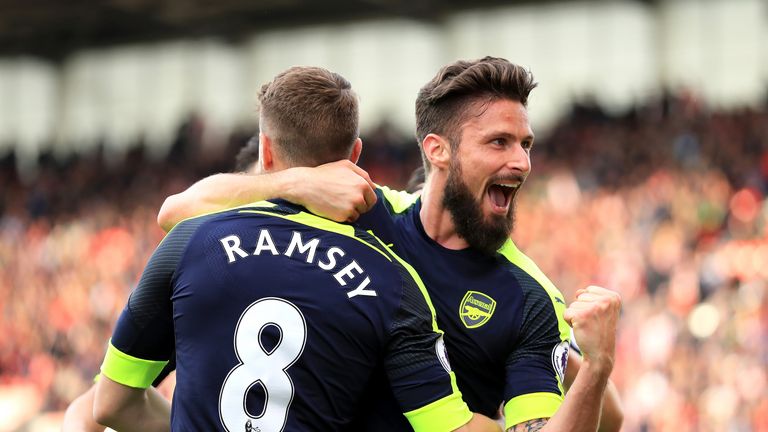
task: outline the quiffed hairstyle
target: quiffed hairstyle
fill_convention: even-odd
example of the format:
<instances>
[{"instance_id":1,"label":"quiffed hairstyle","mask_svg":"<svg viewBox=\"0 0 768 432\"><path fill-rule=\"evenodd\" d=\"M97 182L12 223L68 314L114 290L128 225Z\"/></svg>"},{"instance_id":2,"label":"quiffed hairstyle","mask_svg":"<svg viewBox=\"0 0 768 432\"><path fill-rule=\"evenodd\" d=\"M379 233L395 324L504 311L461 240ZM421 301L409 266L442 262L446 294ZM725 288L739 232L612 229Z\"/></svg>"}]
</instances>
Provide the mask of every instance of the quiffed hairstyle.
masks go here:
<instances>
[{"instance_id":1,"label":"quiffed hairstyle","mask_svg":"<svg viewBox=\"0 0 768 432\"><path fill-rule=\"evenodd\" d=\"M359 134L359 122L358 99L349 82L340 75L318 67L293 67L276 76L272 81L262 86L258 98L260 105L260 128L274 143L275 151L291 166L315 166L349 157L353 145Z\"/></svg>"},{"instance_id":2,"label":"quiffed hairstyle","mask_svg":"<svg viewBox=\"0 0 768 432\"><path fill-rule=\"evenodd\" d=\"M456 149L460 141L461 127L469 116L477 114L471 108L477 104L502 99L517 101L526 106L530 91L537 86L531 72L502 58L486 57L473 61L458 61L442 68L435 77L420 89L416 102L416 135L419 145L430 132L445 137L450 143L452 149ZM426 171L429 172L429 163L422 149L422 157Z\"/></svg>"}]
</instances>

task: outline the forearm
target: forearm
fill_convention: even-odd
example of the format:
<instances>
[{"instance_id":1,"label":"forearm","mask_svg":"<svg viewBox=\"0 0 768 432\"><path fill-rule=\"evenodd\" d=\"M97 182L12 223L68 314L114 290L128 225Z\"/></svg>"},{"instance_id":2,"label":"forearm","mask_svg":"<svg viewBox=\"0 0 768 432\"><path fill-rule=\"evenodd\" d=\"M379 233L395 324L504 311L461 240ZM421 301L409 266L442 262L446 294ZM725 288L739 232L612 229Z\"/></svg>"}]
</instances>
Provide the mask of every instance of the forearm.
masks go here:
<instances>
[{"instance_id":1,"label":"forearm","mask_svg":"<svg viewBox=\"0 0 768 432\"><path fill-rule=\"evenodd\" d=\"M352 222L376 203L375 185L370 179L367 173L348 160L343 160L325 164L315 168L303 167L295 167L271 173L254 175L240 174L217 174L199 181L185 191L167 198L163 204L158 217L158 223L164 230L168 231L179 222L187 218L267 199L280 198L305 207L312 213L339 222Z\"/></svg>"},{"instance_id":2,"label":"forearm","mask_svg":"<svg viewBox=\"0 0 768 432\"><path fill-rule=\"evenodd\" d=\"M618 391L612 381L609 378L603 397L602 407L598 432L618 432L621 428L624 416L622 407ZM571 352L568 360L564 384L567 393L574 382L581 367L582 359L579 353Z\"/></svg>"},{"instance_id":3,"label":"forearm","mask_svg":"<svg viewBox=\"0 0 768 432\"><path fill-rule=\"evenodd\" d=\"M161 432L170 431L170 403L153 388L139 389L128 387L115 382L102 375L97 386L97 390L94 405L94 418L99 423L122 432Z\"/></svg>"},{"instance_id":4,"label":"forearm","mask_svg":"<svg viewBox=\"0 0 768 432\"><path fill-rule=\"evenodd\" d=\"M604 394L600 422L598 432L617 432L621 430L621 426L624 418L623 410L618 391L613 383L609 380Z\"/></svg>"},{"instance_id":5,"label":"forearm","mask_svg":"<svg viewBox=\"0 0 768 432\"><path fill-rule=\"evenodd\" d=\"M610 365L598 364L592 365L588 360L584 360L577 376L566 395L562 404L555 414L545 423L539 420L525 424L525 428L509 428L513 431L529 431L558 432L566 430L573 432L595 432L598 428L603 397L610 373Z\"/></svg>"},{"instance_id":6,"label":"forearm","mask_svg":"<svg viewBox=\"0 0 768 432\"><path fill-rule=\"evenodd\" d=\"M96 423L93 417L93 412L95 387L91 387L88 391L77 398L69 405L65 413L62 426L62 432L103 432L105 427Z\"/></svg>"},{"instance_id":7,"label":"forearm","mask_svg":"<svg viewBox=\"0 0 768 432\"><path fill-rule=\"evenodd\" d=\"M282 173L253 175L245 174L216 174L200 180L184 191L166 198L158 215L158 223L164 231L168 231L182 220L195 216L234 207L256 201L273 198L290 190L288 182L289 177Z\"/></svg>"},{"instance_id":8,"label":"forearm","mask_svg":"<svg viewBox=\"0 0 768 432\"><path fill-rule=\"evenodd\" d=\"M124 408L108 421L105 425L122 432L163 432L170 431L170 404L153 388L147 388L142 397L135 398L132 403L128 404Z\"/></svg>"}]
</instances>

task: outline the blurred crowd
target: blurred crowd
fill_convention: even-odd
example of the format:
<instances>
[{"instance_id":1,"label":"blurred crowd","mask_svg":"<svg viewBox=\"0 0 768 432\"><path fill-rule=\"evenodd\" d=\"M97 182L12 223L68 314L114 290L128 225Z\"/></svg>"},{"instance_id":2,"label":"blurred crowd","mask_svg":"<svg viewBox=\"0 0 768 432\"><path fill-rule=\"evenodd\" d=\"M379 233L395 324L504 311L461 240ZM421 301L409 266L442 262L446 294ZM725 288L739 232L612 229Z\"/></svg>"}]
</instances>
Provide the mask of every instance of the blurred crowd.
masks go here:
<instances>
[{"instance_id":1,"label":"blurred crowd","mask_svg":"<svg viewBox=\"0 0 768 432\"><path fill-rule=\"evenodd\" d=\"M617 339L617 361L612 377L621 392L625 414L624 431L768 431L768 200L768 108L715 111L700 104L691 94L659 97L620 115L606 113L594 104L580 104L533 147L533 172L519 196L515 240L569 298L578 288L592 283L620 290L625 303ZM33 430L40 413L60 411L90 385L100 363L111 328L144 264L164 233L156 226L156 214L165 196L180 191L205 174L231 170L237 150L250 138L247 132L233 133L227 141L212 146L204 142L205 122L193 116L181 128L167 156L150 158L139 144L119 156L98 151L61 160L44 154L35 173L18 175L12 154L0 161L0 430ZM384 123L364 137L365 147L361 163L378 183L402 187L420 160L415 142Z\"/></svg>"},{"instance_id":2,"label":"blurred crowd","mask_svg":"<svg viewBox=\"0 0 768 432\"><path fill-rule=\"evenodd\" d=\"M568 296L578 287L594 283L621 291L624 303L617 342L617 363L612 377L620 390L625 410L624 431L768 431L768 390L766 379L768 360L768 200L768 111L747 109L725 112L709 111L688 94L656 100L621 116L609 116L593 105L578 106L534 152L533 173L521 196L515 240Z\"/></svg>"}]
</instances>

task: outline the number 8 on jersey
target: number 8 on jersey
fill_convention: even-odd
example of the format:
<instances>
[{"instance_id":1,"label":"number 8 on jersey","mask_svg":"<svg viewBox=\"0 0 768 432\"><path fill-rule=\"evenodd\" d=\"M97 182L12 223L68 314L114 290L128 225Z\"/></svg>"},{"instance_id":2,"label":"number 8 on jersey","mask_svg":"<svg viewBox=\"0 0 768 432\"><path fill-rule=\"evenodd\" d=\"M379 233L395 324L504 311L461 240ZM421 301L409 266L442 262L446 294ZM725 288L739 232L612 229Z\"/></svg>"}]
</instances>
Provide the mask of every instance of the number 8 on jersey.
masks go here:
<instances>
[{"instance_id":1,"label":"number 8 on jersey","mask_svg":"<svg viewBox=\"0 0 768 432\"><path fill-rule=\"evenodd\" d=\"M270 297L258 300L247 307L239 319L234 336L234 348L240 363L229 372L221 388L219 399L219 414L222 425L229 431L243 431L249 421L253 430L274 431L281 431L285 425L294 391L293 383L286 370L296 362L303 352L307 336L306 322L302 313L295 305L283 299ZM259 414L249 413L246 407L246 396L251 388L260 383L266 394L263 411ZM262 345L261 338L263 330L271 324L279 329L280 335L277 343L270 352Z\"/></svg>"}]
</instances>

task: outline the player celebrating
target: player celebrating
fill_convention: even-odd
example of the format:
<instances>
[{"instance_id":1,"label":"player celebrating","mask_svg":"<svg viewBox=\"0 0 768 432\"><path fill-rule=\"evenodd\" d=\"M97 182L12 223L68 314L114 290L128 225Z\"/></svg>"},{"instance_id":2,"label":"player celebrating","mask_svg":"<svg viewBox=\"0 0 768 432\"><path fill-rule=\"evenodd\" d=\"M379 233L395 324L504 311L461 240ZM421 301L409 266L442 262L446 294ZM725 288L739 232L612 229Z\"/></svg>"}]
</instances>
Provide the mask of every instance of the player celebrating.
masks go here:
<instances>
[{"instance_id":1,"label":"player celebrating","mask_svg":"<svg viewBox=\"0 0 768 432\"><path fill-rule=\"evenodd\" d=\"M618 432L621 428L623 421L623 410L618 392L614 384L609 380L604 394L599 426L597 432ZM563 384L565 385L566 392L575 379L580 369L582 360L580 351L572 334L572 337L568 352L567 365ZM413 171L407 183L406 191L415 195L420 195L425 181L425 173L423 165Z\"/></svg>"},{"instance_id":2,"label":"player celebrating","mask_svg":"<svg viewBox=\"0 0 768 432\"><path fill-rule=\"evenodd\" d=\"M441 333L436 327L432 307L415 272L375 237L364 231L315 216L288 202L262 202L181 222L168 234L151 258L114 331L97 386L94 411L97 421L119 430L168 430L169 406L149 385L175 352L177 365L177 382L170 425L173 430L279 431L284 430L338 430L347 427L359 408L361 397L376 367L383 369L402 409L414 430L498 430L497 424L485 417L472 414L462 400L445 355ZM356 160L362 146L357 134L357 100L346 79L320 68L291 68L263 87L260 93L260 166L265 173L297 166L310 166L344 158ZM310 147L304 136L314 137Z\"/></svg>"},{"instance_id":3,"label":"player celebrating","mask_svg":"<svg viewBox=\"0 0 768 432\"><path fill-rule=\"evenodd\" d=\"M530 151L534 141L526 108L529 92L536 86L530 72L505 60L489 57L472 62L460 61L443 68L420 92L416 102L417 133L427 175L422 198L381 188L375 190L378 200L372 199L367 177L349 162L252 178L220 175L199 182L185 192L166 200L158 220L167 228L184 215L259 198L280 195L335 219L354 218L372 208L358 223L372 228L420 271L436 308L438 322L445 331L452 365L470 408L491 417L502 404L509 430L594 431L598 425L602 397L613 365L615 332L620 302L617 294L595 286L577 292L576 301L566 310L561 294L528 257L521 253L509 238L513 227L515 196L530 172ZM563 390L563 377L566 366L569 334L568 321L573 327L584 354L583 363L566 396ZM398 425L387 424L396 405L384 399L376 401L370 429L399 430L408 427L403 417ZM352 191L352 200L336 200ZM340 187L350 182L351 188Z\"/></svg>"}]
</instances>

